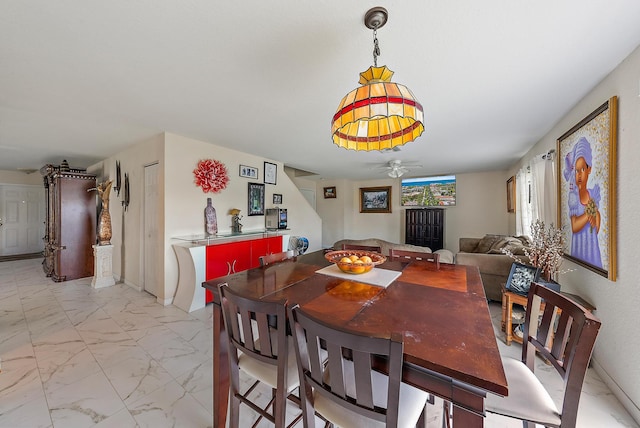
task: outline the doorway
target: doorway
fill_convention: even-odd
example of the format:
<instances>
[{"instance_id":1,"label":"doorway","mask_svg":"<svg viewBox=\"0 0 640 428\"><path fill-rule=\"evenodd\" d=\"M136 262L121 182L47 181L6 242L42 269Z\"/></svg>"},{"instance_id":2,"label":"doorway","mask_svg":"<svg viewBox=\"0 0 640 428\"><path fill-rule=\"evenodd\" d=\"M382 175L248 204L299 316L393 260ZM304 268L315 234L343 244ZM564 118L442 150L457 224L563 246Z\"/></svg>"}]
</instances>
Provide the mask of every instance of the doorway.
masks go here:
<instances>
[{"instance_id":1,"label":"doorway","mask_svg":"<svg viewBox=\"0 0 640 428\"><path fill-rule=\"evenodd\" d=\"M150 165L146 165L144 169L144 272L143 289L153 295L159 297L158 267L159 254L158 231L158 195L159 167L158 162Z\"/></svg>"},{"instance_id":2,"label":"doorway","mask_svg":"<svg viewBox=\"0 0 640 428\"><path fill-rule=\"evenodd\" d=\"M28 254L42 252L44 248L45 196L44 187L32 185L17 185L5 184L0 186L0 256Z\"/></svg>"}]
</instances>

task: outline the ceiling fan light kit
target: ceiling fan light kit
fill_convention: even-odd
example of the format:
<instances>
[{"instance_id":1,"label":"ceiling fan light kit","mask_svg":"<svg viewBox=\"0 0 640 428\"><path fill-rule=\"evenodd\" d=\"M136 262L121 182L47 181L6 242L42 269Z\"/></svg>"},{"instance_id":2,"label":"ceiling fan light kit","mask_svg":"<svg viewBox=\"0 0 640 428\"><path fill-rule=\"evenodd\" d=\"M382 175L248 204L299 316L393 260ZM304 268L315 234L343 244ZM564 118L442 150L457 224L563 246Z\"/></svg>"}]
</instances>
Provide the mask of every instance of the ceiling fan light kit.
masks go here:
<instances>
[{"instance_id":1,"label":"ceiling fan light kit","mask_svg":"<svg viewBox=\"0 0 640 428\"><path fill-rule=\"evenodd\" d=\"M332 120L332 137L335 145L357 151L387 150L413 141L421 135L424 130L424 115L422 106L406 86L390 82L394 73L385 66L377 67L377 58L380 54L376 31L387 23L388 11L380 6L369 10L365 15L364 21L366 28L373 29L374 41L373 53L374 65L360 74L359 82L362 86L351 91L342 99Z\"/></svg>"}]
</instances>

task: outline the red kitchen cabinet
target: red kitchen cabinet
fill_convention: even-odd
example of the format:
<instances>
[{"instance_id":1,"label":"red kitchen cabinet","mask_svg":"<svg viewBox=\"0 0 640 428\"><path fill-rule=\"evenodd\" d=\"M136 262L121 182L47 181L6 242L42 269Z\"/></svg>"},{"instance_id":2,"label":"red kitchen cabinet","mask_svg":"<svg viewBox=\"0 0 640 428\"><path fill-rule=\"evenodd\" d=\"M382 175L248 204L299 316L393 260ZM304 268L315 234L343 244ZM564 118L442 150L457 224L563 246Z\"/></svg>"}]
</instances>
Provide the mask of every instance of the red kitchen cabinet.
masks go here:
<instances>
[{"instance_id":1,"label":"red kitchen cabinet","mask_svg":"<svg viewBox=\"0 0 640 428\"><path fill-rule=\"evenodd\" d=\"M257 267L259 266L259 257L266 254L282 251L282 236L273 237L250 240L240 241L214 245L208 245L206 248L206 271L205 276L207 280ZM208 290L206 290L205 302L209 303L213 301L213 294Z\"/></svg>"}]
</instances>

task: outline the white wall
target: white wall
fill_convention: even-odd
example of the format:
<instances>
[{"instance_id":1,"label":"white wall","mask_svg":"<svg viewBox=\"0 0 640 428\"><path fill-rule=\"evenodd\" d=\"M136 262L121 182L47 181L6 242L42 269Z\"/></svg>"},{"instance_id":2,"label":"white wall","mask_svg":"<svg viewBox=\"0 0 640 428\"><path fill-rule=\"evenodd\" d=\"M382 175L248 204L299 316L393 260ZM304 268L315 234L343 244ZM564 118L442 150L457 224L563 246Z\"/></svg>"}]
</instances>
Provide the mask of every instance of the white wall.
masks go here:
<instances>
[{"instance_id":1,"label":"white wall","mask_svg":"<svg viewBox=\"0 0 640 428\"><path fill-rule=\"evenodd\" d=\"M640 216L640 190L637 171L640 160L640 73L640 48L638 48L586 96L541 139L514 170L518 169L530 157L556 147L557 139L612 96L618 95L617 192L617 281L613 282L597 274L568 261L563 265L574 270L561 276L559 281L564 290L579 294L597 307L596 314L603 322L594 353L594 366L635 419L640 421L640 368L639 360L640 350L640 335L636 334L640 304L640 244L640 231L638 220Z\"/></svg>"},{"instance_id":2,"label":"white wall","mask_svg":"<svg viewBox=\"0 0 640 428\"><path fill-rule=\"evenodd\" d=\"M39 185L43 185L43 180L42 176L38 171L28 174L23 173L18 171L0 170L0 184L16 184Z\"/></svg>"},{"instance_id":3,"label":"white wall","mask_svg":"<svg viewBox=\"0 0 640 428\"><path fill-rule=\"evenodd\" d=\"M329 247L338 240L345 238L361 239L374 237L400 243L404 243L404 224L405 208L400 205L400 179L381 179L368 181L324 180L317 183L317 210L323 221L323 246ZM445 220L445 248L457 253L459 237L482 237L487 233L504 234L508 232L508 215L506 207L506 189L507 171L465 174L457 174L457 206L446 207ZM392 213L386 214L359 213L360 187L392 186ZM323 199L323 187L336 186L337 197L333 199Z\"/></svg>"}]
</instances>

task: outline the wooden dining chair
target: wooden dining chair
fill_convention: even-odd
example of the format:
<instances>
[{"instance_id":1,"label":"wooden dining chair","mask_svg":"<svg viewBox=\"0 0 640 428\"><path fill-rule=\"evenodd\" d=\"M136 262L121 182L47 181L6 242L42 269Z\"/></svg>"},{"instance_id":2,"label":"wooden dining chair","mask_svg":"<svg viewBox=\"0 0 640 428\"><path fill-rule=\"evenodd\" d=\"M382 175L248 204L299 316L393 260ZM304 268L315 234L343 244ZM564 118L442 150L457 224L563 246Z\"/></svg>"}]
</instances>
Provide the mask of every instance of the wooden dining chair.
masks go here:
<instances>
[{"instance_id":1,"label":"wooden dining chair","mask_svg":"<svg viewBox=\"0 0 640 428\"><path fill-rule=\"evenodd\" d=\"M503 358L503 364L507 379L509 390L506 398L489 393L485 401L486 411L522 420L525 428L533 428L536 423L547 427L576 428L577 415L582 387L594 345L601 325L600 321L585 308L566 297L534 281L529 289L521 360L510 358ZM553 399L534 373L536 352L553 366L564 382L564 392L561 411L556 407ZM544 309L540 308L544 299Z\"/></svg>"},{"instance_id":2,"label":"wooden dining chair","mask_svg":"<svg viewBox=\"0 0 640 428\"><path fill-rule=\"evenodd\" d=\"M390 248L389 252L389 256L391 260L405 259L412 260L423 260L435 263L437 270L440 266L439 255L438 253L425 252L421 252L402 250Z\"/></svg>"},{"instance_id":3,"label":"wooden dining chair","mask_svg":"<svg viewBox=\"0 0 640 428\"><path fill-rule=\"evenodd\" d=\"M239 406L243 403L280 428L285 426L286 404L288 398L300 405L299 398L291 393L299 386L296 358L291 336L287 336L286 301L263 301L241 296L235 292L227 284L221 284L219 288L224 322L229 345L230 393L229 428L239 427ZM261 408L248 397L260 382L272 387L272 398L265 408ZM244 394L240 392L239 370L241 370L256 380ZM299 415L289 426L293 426L303 415ZM267 412L272 406L272 413Z\"/></svg>"},{"instance_id":4,"label":"wooden dining chair","mask_svg":"<svg viewBox=\"0 0 640 428\"><path fill-rule=\"evenodd\" d=\"M264 255L259 257L260 266L264 267L269 265L291 259L295 258L295 254L293 250L289 250L287 251Z\"/></svg>"},{"instance_id":5,"label":"wooden dining chair","mask_svg":"<svg viewBox=\"0 0 640 428\"><path fill-rule=\"evenodd\" d=\"M363 245L347 244L343 244L342 246L342 250L358 250L374 252L381 253L381 247L379 246L369 246Z\"/></svg>"},{"instance_id":6,"label":"wooden dining chair","mask_svg":"<svg viewBox=\"0 0 640 428\"><path fill-rule=\"evenodd\" d=\"M301 404L305 428L315 428L314 411L328 422L342 428L415 426L419 421L424 427L425 411L428 393L401 382L403 362L403 338L401 334L366 336L327 324L307 313L297 305L289 309L289 319L294 340L299 371ZM388 376L376 370L375 364L380 361L378 356L387 362Z\"/></svg>"}]
</instances>

